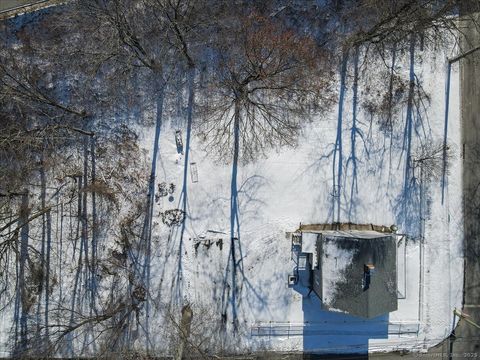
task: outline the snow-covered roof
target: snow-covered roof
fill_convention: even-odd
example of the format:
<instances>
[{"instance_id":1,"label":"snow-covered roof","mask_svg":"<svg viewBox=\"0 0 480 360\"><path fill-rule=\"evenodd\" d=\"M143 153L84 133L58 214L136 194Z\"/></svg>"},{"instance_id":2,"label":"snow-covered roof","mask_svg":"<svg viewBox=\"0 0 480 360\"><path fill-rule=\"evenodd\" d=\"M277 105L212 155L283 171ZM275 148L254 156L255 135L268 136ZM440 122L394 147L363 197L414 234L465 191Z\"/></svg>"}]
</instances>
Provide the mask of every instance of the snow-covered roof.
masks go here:
<instances>
[{"instance_id":1,"label":"snow-covered roof","mask_svg":"<svg viewBox=\"0 0 480 360\"><path fill-rule=\"evenodd\" d=\"M314 253L312 267L314 274L313 288L322 301L323 307L335 311L342 311L354 315L369 318L387 313L397 309L396 274L396 243L393 235L372 231L363 231L350 230L346 231L329 231L307 232L302 233L302 252ZM373 264L376 269L371 272L365 273L365 264Z\"/></svg>"},{"instance_id":2,"label":"snow-covered roof","mask_svg":"<svg viewBox=\"0 0 480 360\"><path fill-rule=\"evenodd\" d=\"M318 233L313 233L309 232L307 233L302 233L302 252L305 253L315 253L315 248L318 236Z\"/></svg>"}]
</instances>

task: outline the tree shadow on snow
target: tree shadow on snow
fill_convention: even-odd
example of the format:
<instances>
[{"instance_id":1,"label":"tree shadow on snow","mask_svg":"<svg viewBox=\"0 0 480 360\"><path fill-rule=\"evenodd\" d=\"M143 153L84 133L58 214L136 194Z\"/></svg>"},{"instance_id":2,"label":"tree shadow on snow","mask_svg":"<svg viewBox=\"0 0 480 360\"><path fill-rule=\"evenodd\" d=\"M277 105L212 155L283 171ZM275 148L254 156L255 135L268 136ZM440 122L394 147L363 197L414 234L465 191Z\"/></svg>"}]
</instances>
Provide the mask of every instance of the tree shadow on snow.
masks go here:
<instances>
[{"instance_id":1,"label":"tree shadow on snow","mask_svg":"<svg viewBox=\"0 0 480 360\"><path fill-rule=\"evenodd\" d=\"M365 319L338 312L330 311L323 309L321 299L311 290L312 278L311 265L308 258L302 259L306 254L297 253L295 273L298 277L298 282L294 285L293 289L302 295L302 307L304 318L302 326L303 344L303 351L308 359L333 358L342 354L360 356L368 356L368 344L370 339L388 339L388 332L389 314L383 315L370 319Z\"/></svg>"},{"instance_id":2,"label":"tree shadow on snow","mask_svg":"<svg viewBox=\"0 0 480 360\"><path fill-rule=\"evenodd\" d=\"M266 180L262 177L257 175L250 176L238 187L238 149L237 147L232 166L230 208L230 245L228 259L223 280L222 297L222 319L224 327L231 321L234 333L238 332L239 327L238 312L241 300L241 294L244 286L260 305L265 306L265 300L260 293L249 280L246 275L244 268L243 260L244 256L242 248L241 236L240 207L242 204L242 216L249 211L254 217L257 213L258 206L263 204L262 200L257 198L256 194L261 186L265 184ZM242 195L242 203L240 204L239 195ZM231 319L227 319L230 313Z\"/></svg>"}]
</instances>

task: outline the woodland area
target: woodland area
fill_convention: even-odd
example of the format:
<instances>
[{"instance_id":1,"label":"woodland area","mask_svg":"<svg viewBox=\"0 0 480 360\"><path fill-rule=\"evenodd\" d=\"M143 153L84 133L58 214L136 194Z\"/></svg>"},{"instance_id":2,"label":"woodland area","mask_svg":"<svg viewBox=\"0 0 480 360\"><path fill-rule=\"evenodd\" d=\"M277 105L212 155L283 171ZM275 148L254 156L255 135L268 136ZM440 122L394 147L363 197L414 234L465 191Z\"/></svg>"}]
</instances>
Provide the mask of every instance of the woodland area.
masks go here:
<instances>
[{"instance_id":1,"label":"woodland area","mask_svg":"<svg viewBox=\"0 0 480 360\"><path fill-rule=\"evenodd\" d=\"M393 131L394 113L399 100L411 107L425 96L414 78L400 80L393 70L396 52L408 52L412 46L441 47L446 33L461 37L456 21L459 3L453 0L394 0L260 1L238 0L77 0L0 22L0 299L0 307L7 336L0 347L14 357L33 355L81 356L111 354L175 354L179 357L205 357L237 351L219 339L227 329L222 325L226 314L209 314L205 308L187 327L179 317L183 304L165 303L152 287L151 253L156 244L152 238L154 197L167 195L169 190L155 188L160 134L165 121L173 122L186 136L183 146L184 178L179 209L162 214L163 226L179 226L182 238L184 219L188 217L189 149L191 137L199 137L206 151L218 161L236 166L257 160L269 149L296 145L302 126L337 103L336 74L345 68L348 56L362 50L368 58L384 59L388 77L379 101L369 103L369 110L386 134ZM235 248L235 229L238 225L237 180L234 170L231 181L230 242L224 246ZM442 144L421 150L422 162L441 159L446 150ZM154 126L152 154L142 149L139 131ZM150 338L153 332L164 334L166 341L161 352ZM163 313L161 331L152 327L152 313ZM433 161L427 166L428 176L442 176ZM407 160L413 163L407 135ZM230 252L232 265L237 263L234 249ZM236 288L226 295L235 301ZM338 166L337 178L342 176L342 166ZM353 139L362 137L352 129ZM407 118L405 129L411 134ZM346 79L339 77L341 88Z\"/></svg>"}]
</instances>

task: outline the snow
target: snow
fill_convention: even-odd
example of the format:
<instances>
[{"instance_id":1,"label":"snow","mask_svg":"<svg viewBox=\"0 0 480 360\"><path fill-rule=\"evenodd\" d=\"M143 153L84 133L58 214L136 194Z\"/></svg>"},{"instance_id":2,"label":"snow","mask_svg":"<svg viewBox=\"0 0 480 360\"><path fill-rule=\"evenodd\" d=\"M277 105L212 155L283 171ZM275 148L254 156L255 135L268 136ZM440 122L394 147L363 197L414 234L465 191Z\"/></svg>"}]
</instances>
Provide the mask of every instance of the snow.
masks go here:
<instances>
[{"instance_id":1,"label":"snow","mask_svg":"<svg viewBox=\"0 0 480 360\"><path fill-rule=\"evenodd\" d=\"M230 240L231 165L220 163L204 150L204 145L194 135L191 142L187 178L187 215L184 234L181 226L169 227L163 223L161 212L181 208L185 152L178 152L180 140L185 145L185 130L178 134L178 119L165 119L160 133L155 190L162 183L175 185L168 194L157 198L154 205L151 266L151 334L154 351L164 349L170 335L165 325L169 312L178 314L185 303L191 303L195 321L214 325L226 314L224 337L214 341L229 352L248 352L258 350L298 351L332 353L401 350L424 350L442 341L452 330L452 311L461 306L463 278L463 259L462 164L461 153L458 64L452 67L448 140L452 153L443 203L440 179L423 179L423 200L417 201L418 187L406 194L404 180L406 156L403 146L407 103L400 103L393 135L381 133L378 122L360 104L375 97L375 89L384 86L383 62L362 65L359 89L358 128L354 170L352 144L352 63L350 59L347 74L341 128L343 177L339 192L332 169L338 118L336 106L305 125L296 147L274 149L254 162L238 167L239 228L234 230L236 239ZM299 230L301 224L317 224L337 222L398 226L397 252L398 310L372 319L358 318L330 308L326 310L321 301L308 287L309 265L302 253L316 253L315 244L319 232L333 236L374 238L380 236L374 231L303 231L301 252L292 244L291 233ZM445 74L436 70L445 68L446 58L441 51L417 50L415 73L430 99L414 110L413 150L420 145L442 143L445 102ZM324 300L327 306L333 296L329 291L351 261L352 254L327 242L324 249L329 255L324 266ZM151 156L155 132L153 126L140 129L141 147ZM395 72L404 79L408 79L409 54L399 54ZM289 287L288 276L298 273L298 284ZM2 324L12 324L11 316L2 314ZM236 273L232 272L232 243L234 248ZM340 218L336 218L336 203L340 203ZM8 339L5 325L1 339ZM138 348L144 345L144 339L138 338ZM235 317L238 331L234 333ZM416 181L422 181L415 172Z\"/></svg>"},{"instance_id":2,"label":"snow","mask_svg":"<svg viewBox=\"0 0 480 360\"><path fill-rule=\"evenodd\" d=\"M445 339L452 330L453 309L461 307L463 279L463 239L462 170L459 72L458 64L452 65L448 133L448 144L452 152L443 200L441 179L423 180L423 198L417 202L419 188L406 192L404 183L406 162L405 137L407 103L403 97L398 106L397 122L391 135L381 132L377 117L373 117L363 106L369 100L379 101L378 92L385 87L387 69L382 59L369 63L360 59L359 99L356 111L358 132L352 133L353 103L353 59L349 58L341 124L343 178L339 186L336 181L334 153L337 134L338 104L305 125L296 147L273 149L253 162L238 167L239 228L234 231L236 278L232 277L230 226L231 181L232 169L230 164L220 163L204 150L204 144L192 134L187 177L187 217L183 237L181 226L168 227L162 221L161 213L181 207L185 152L185 129L177 128L184 119L169 119L166 114L160 137L155 188L161 183L174 184L176 188L166 196L155 199L152 243L151 319L152 342L161 352L169 335L166 327L167 311L175 313L186 303L192 304L194 320L209 324L219 320L222 313L227 314L225 338L214 340L229 351L248 352L259 350L299 351L331 353L409 350L423 351ZM326 241L324 250L329 254L324 265L324 305L308 287L308 262L301 253L313 253L314 268L317 260L315 245L318 233L334 236L376 238L378 231L303 231L301 252L292 245L290 233L298 231L300 224L319 224L334 222L399 226L397 237L397 264L398 310L373 319L358 318L329 307L334 285L351 261L352 254ZM421 144L443 143L447 59L456 49L420 50L417 45L414 70L416 77L429 97L413 109L412 157ZM395 74L409 83L409 53L398 53ZM155 130L153 126L140 129L141 146L151 157ZM0 339L5 340L11 337L12 315L2 311ZM67 277L74 278L73 268L64 260L63 267ZM289 287L288 276L299 273L298 284ZM233 318L238 318L238 332L234 334ZM340 218L335 217L337 200L340 204ZM356 152L352 151L352 136L356 137ZM137 346L144 346L144 339L139 338ZM416 181L422 181L415 168ZM1 349L0 356L10 355ZM340 73L336 86L340 89ZM154 110L147 115L155 118Z\"/></svg>"},{"instance_id":3,"label":"snow","mask_svg":"<svg viewBox=\"0 0 480 360\"><path fill-rule=\"evenodd\" d=\"M197 139L193 138L190 151L190 162L196 163L198 182L188 182L188 214L184 239L180 245L179 228L167 229L161 225L154 228L156 251L153 263L152 278L169 280L157 285L164 302L201 304L213 309L217 315L226 310L228 334L232 334L232 317L235 311L239 324L238 335L229 337L236 349L300 350L322 352L421 350L436 344L446 337L452 329L452 310L461 304L463 268L462 257L462 236L461 175L459 103L459 71L454 67L452 75L448 143L453 150L444 203L441 202L441 185L439 180L426 181L423 219L419 218L418 203L408 203L402 212L405 158L402 149L402 137L406 114L406 105L401 108L393 138L385 137L365 111L358 109L358 121L363 132L363 139L357 138L357 191L350 192L353 178L351 165L349 161L352 111L351 76L353 70L349 69L343 114L343 145L345 178L341 193L341 221L389 226L397 223L400 233L408 235L399 244L397 259L399 290L398 310L382 317L368 320L321 309L321 304L314 294L309 296L301 275L296 288L288 287L288 275L293 274L296 264L301 268L305 259L295 259L290 238L285 234L296 230L300 224L333 222L332 204L336 195L333 190L331 149L335 140L337 115L335 108L305 126L297 147L273 150L256 161L238 168L240 223L239 240L235 240L237 264L237 283L233 284L230 262L229 216L231 167L214 161ZM417 50L415 73L431 100L413 116L417 125L411 142L414 147L425 141L442 141L445 100L444 86L445 75L436 71L447 63L442 53ZM180 190L183 180L183 160L177 158L174 129L166 122L160 141L159 170L156 182L172 182ZM373 95L366 89L366 84L383 81L374 71L383 64L370 64L360 82L360 101ZM214 245L207 249L201 245L195 255L194 240L204 237L223 241L223 250ZM175 191L173 202L160 201L154 213L180 207L179 190ZM396 68L397 74L408 79L408 54L403 54ZM348 254L336 252L337 268L348 265ZM151 130L144 134L144 148L152 149ZM307 236L304 240L305 249L313 250L313 237ZM235 286L239 290L236 303L228 300ZM270 336L251 336L259 327ZM388 142L392 143L391 160L388 159ZM326 271L335 271L333 266Z\"/></svg>"},{"instance_id":4,"label":"snow","mask_svg":"<svg viewBox=\"0 0 480 360\"><path fill-rule=\"evenodd\" d=\"M311 253L315 254L316 253L316 249L315 249L318 236L318 234L317 233L307 232L303 232L302 235L302 252L305 253Z\"/></svg>"},{"instance_id":5,"label":"snow","mask_svg":"<svg viewBox=\"0 0 480 360\"><path fill-rule=\"evenodd\" d=\"M339 248L334 241L326 241L323 246L324 255L322 258L322 289L323 303L328 307L330 311L334 310L331 306L331 304L334 299L336 287L337 284L345 280L343 276L345 269L351 264L354 253L348 250Z\"/></svg>"}]
</instances>

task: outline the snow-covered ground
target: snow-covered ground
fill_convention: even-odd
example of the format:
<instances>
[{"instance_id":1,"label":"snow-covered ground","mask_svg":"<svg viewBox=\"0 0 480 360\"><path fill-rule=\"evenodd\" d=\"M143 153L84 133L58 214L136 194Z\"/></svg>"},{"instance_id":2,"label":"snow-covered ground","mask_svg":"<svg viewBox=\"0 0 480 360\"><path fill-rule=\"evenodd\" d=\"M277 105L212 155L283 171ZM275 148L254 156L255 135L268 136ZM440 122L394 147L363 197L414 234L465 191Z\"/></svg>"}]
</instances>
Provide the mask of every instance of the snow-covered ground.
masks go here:
<instances>
[{"instance_id":1,"label":"snow-covered ground","mask_svg":"<svg viewBox=\"0 0 480 360\"><path fill-rule=\"evenodd\" d=\"M460 127L458 67L452 68L448 130L448 143L451 153L443 204L441 178L423 179L418 168L406 171L409 115L412 122L410 139L412 159L419 144L438 144L444 141L446 59L453 51L430 51L416 46L413 67L408 52L396 54L395 74L407 83L413 71L415 80L429 97L415 100L409 110L407 101L399 101L392 135L381 131L377 119L367 111L366 102L379 100L380 87L386 88L388 69L383 62L365 64L360 60L356 117L358 132L352 134L353 102L353 59L349 59L343 113L339 120L339 105L305 125L297 147L274 150L252 163L238 167L239 227L235 232L236 276L232 276L230 230L231 165L216 163L194 136L191 144L188 176L187 221L182 241L181 227L167 228L158 214L168 209L180 208L180 192L183 182L183 156L177 152L174 127L166 120L161 134L156 183L172 183L177 186L171 197L161 197L155 205L154 252L152 259L153 288L161 302L182 304L188 302L219 316L225 312L227 333L233 334L232 320L238 319L238 334L227 337L236 349L263 350L298 350L328 352L381 351L400 349L423 350L436 344L452 331L452 311L461 304L463 270L462 249L463 238ZM330 223L336 221L383 225L398 224L400 234L397 261L399 299L397 311L371 320L366 320L339 313L323 311L316 295L307 296L308 290L288 287L288 277L296 266L287 232L295 231L301 224ZM149 128L142 136L144 148L152 150L153 133ZM193 168L198 174L198 182L192 182L191 173ZM341 128L341 148L334 146ZM343 176L338 183L338 171L341 167ZM352 138L356 144L352 151Z\"/></svg>"}]
</instances>

